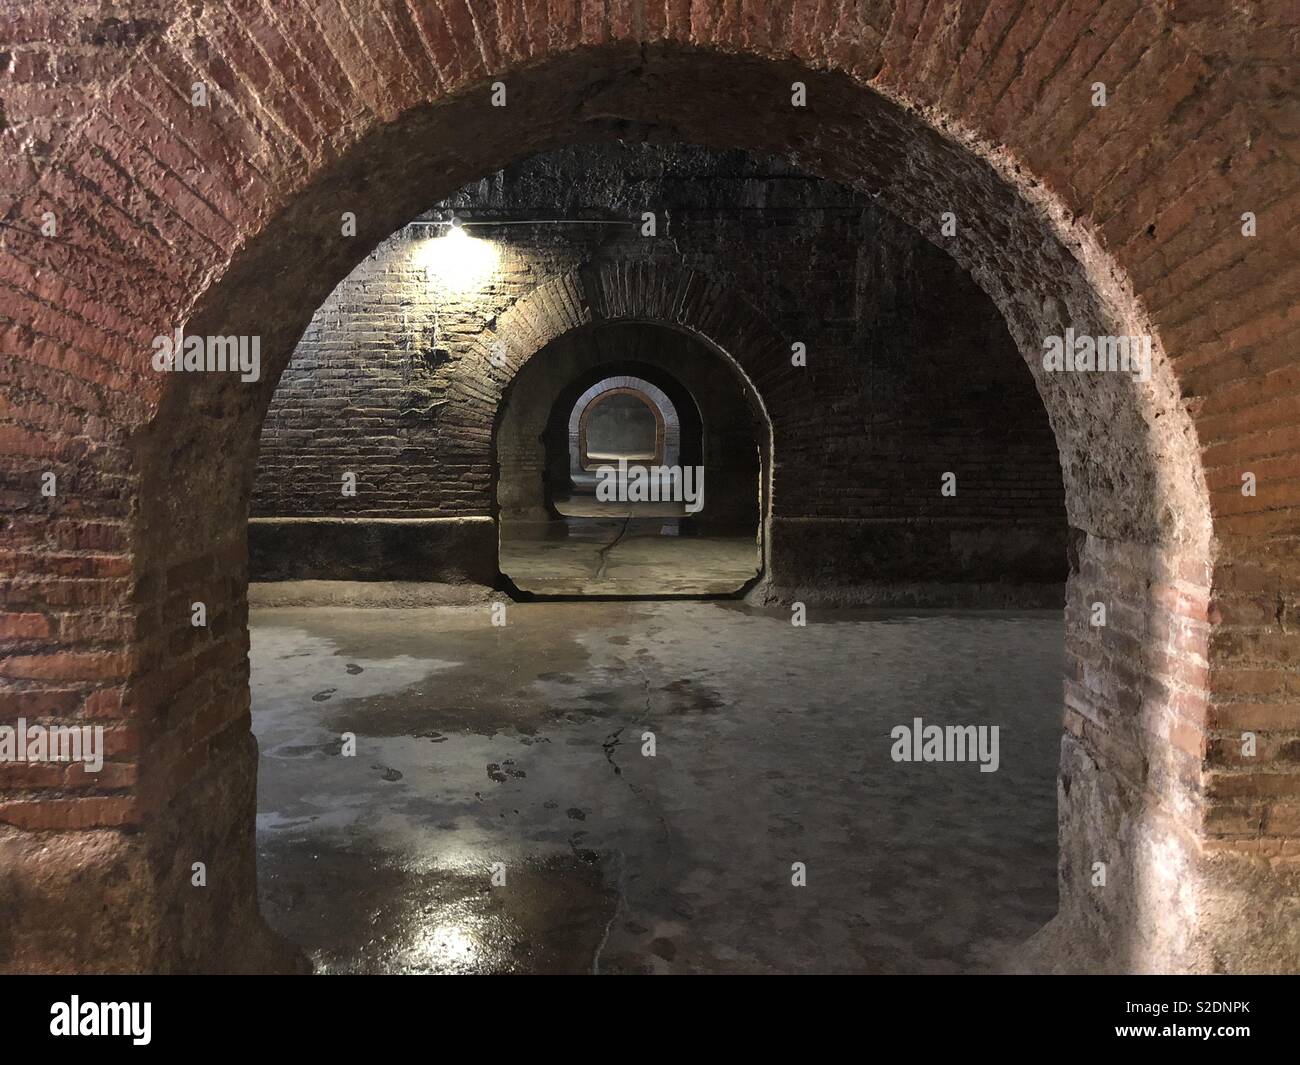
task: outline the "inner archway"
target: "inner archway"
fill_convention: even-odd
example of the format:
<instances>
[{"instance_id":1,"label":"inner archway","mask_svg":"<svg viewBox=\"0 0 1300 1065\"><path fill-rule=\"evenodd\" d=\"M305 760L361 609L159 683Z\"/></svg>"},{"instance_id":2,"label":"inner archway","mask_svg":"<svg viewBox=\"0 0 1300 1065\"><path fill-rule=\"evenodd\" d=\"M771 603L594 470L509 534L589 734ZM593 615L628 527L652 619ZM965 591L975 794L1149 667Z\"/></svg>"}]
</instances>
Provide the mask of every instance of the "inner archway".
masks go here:
<instances>
[{"instance_id":1,"label":"inner archway","mask_svg":"<svg viewBox=\"0 0 1300 1065\"><path fill-rule=\"evenodd\" d=\"M647 382L637 380L616 383L608 379L592 386L595 391L590 397L585 394L574 406L570 418L571 432L574 436L570 448L572 472L576 474L598 471L602 466L624 464L675 465L676 456L668 450L667 433L676 421L676 412L666 395Z\"/></svg>"},{"instance_id":2,"label":"inner archway","mask_svg":"<svg viewBox=\"0 0 1300 1065\"><path fill-rule=\"evenodd\" d=\"M736 594L762 575L767 470L772 430L761 400L735 362L702 339L680 329L650 322L608 322L560 336L526 362L508 388L495 425L496 508L500 531L500 568L515 590L530 594L664 596ZM609 402L640 418L640 436L634 441L616 436L592 450L590 425Z\"/></svg>"}]
</instances>

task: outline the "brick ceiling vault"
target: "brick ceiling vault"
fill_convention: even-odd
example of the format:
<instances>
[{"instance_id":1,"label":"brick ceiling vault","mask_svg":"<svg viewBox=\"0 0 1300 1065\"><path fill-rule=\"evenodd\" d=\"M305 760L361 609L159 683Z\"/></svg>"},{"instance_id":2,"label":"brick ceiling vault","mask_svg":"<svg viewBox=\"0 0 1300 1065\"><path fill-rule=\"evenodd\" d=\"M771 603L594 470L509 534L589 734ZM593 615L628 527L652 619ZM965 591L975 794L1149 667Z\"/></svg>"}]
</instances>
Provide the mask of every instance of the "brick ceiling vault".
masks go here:
<instances>
[{"instance_id":1,"label":"brick ceiling vault","mask_svg":"<svg viewBox=\"0 0 1300 1065\"><path fill-rule=\"evenodd\" d=\"M134 838L104 837L138 891L157 899L155 925L123 933L140 964L203 965L223 948L198 930L212 915L167 896L166 834L187 823L232 854L231 926L257 928L251 876L244 530L258 428L276 382L313 310L359 259L430 202L514 159L572 141L671 140L784 154L814 173L861 188L955 257L997 303L1033 372L1060 447L1070 521L1079 538L1068 618L1064 847L1077 863L1110 838L1138 869L1121 903L1088 901L1063 865L1063 908L1081 928L1123 924L1130 962L1197 967L1248 951L1214 922L1250 890L1288 898L1300 843L1300 776L1283 752L1300 719L1295 672L1300 375L1296 371L1295 5L1271 0L1230 12L1173 2L722 3L247 0L218 6L154 0L125 22L21 1L0 16L12 67L0 127L0 365L6 396L0 435L11 575L0 587L13 646L0 667L7 707L103 716L115 738L118 768L95 787L12 787L0 801L0 820L23 831L147 828ZM151 339L183 326L188 332L261 336L261 381L152 372ZM1153 336L1152 380L1044 372L1042 339L1067 327L1087 333ZM1132 631L1088 632L1082 608L1097 596L1129 607ZM1157 915L1170 876L1197 884L1187 912ZM200 641L180 606L204 588L214 620ZM1244 728L1262 732L1264 756L1243 767L1230 741ZM1276 933L1270 964L1281 967L1300 932ZM52 499L37 495L40 473L54 470L64 486ZM1174 840L1181 857L1162 866L1149 858ZM25 837L6 838L12 859L26 861ZM339 235L345 211L357 215L356 236ZM507 88L507 106L491 106L493 83ZM805 85L807 106L791 106L793 83ZM1095 83L1107 86L1107 106L1092 105ZM191 105L196 83L209 92L208 106Z\"/></svg>"}]
</instances>

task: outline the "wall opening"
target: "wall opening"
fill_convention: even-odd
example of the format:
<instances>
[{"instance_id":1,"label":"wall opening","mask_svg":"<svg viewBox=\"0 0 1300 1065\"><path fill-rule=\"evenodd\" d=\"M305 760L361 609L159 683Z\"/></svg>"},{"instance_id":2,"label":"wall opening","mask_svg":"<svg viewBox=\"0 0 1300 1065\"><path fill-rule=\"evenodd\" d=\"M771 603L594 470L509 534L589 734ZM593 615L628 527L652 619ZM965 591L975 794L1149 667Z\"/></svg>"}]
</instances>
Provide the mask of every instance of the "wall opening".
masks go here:
<instances>
[{"instance_id":1,"label":"wall opening","mask_svg":"<svg viewBox=\"0 0 1300 1065\"><path fill-rule=\"evenodd\" d=\"M500 569L515 591L532 595L661 597L736 595L762 575L765 453L771 431L760 401L739 369L703 341L655 322L624 322L563 334L529 359L505 393L494 433L497 514L500 525ZM612 435L593 455L588 426L614 403L616 432L622 432L628 411L640 419L638 437Z\"/></svg>"},{"instance_id":2,"label":"wall opening","mask_svg":"<svg viewBox=\"0 0 1300 1065\"><path fill-rule=\"evenodd\" d=\"M825 927L804 961L726 927L730 908L748 909L754 928L776 919L754 895L725 902L716 876L701 881L699 930L679 945L704 970L714 949L742 947L745 967L816 965L904 972L984 969L1055 913L1054 693L1062 668L1063 491L1050 425L995 307L944 256L852 194L772 160L667 146L568 149L523 162L438 204L384 243L319 309L272 403L264 434L263 459L282 472L351 438L337 468L358 467L361 497L317 533L362 526L429 537L494 521L497 578L330 584L333 606L303 598L302 582L258 582L253 615L253 723L262 747L263 903L273 924L327 969L641 971L674 936L616 935L608 952L592 936L610 921L613 846L640 883L633 905L668 919L658 900L687 871L625 790L649 787L658 755L641 752L667 730L684 772L713 779L688 814L677 784L652 800L688 850L708 836L753 872L779 855L754 844L752 820L798 818L819 851L834 833L815 808L851 800L875 827L872 845L846 844ZM882 931L933 921L945 946L852 935L851 880L882 855L911 862L930 890L868 891ZM893 757L899 727L942 730L983 738L985 762L941 790L929 789L929 762ZM666 251L615 225L505 224L513 211L560 219L622 208L618 182L654 196L675 220ZM491 911L464 901L411 908L431 890L441 899L470 898L477 866L507 856L541 910ZM392 888L374 894L394 954L337 939L335 915L360 904L354 872L381 867ZM933 876L978 835L1013 875L975 903L960 898L965 873L936 889ZM339 728L356 735L366 761L313 790L295 757ZM443 241L449 212L490 249L495 270L470 284L428 246ZM833 751L853 749L867 761L824 772L795 799L783 784L733 818L716 815L732 784L757 795L762 781L812 774ZM697 499L664 497L673 468L703 471ZM340 788L354 795L343 823L310 819ZM690 315L663 315L694 284L710 294ZM516 941L525 925L536 954L503 957L491 944ZM439 540L436 578L454 573L459 545ZM467 788L487 812L490 832L459 812ZM816 364L805 377L785 336L803 336ZM546 200L581 177L592 183L589 200ZM958 498L941 494L942 473L956 465ZM832 277L820 264L830 254L856 265ZM852 738L863 731L890 739L869 752ZM259 492L272 501L284 490L263 472ZM431 855L416 879L407 870L413 852ZM333 389L347 400L341 414L323 406ZM763 750L769 740L782 750L783 770ZM743 209L780 191L780 206ZM416 811L438 811L436 836ZM954 680L917 689L935 671Z\"/></svg>"},{"instance_id":3,"label":"wall opening","mask_svg":"<svg viewBox=\"0 0 1300 1065\"><path fill-rule=\"evenodd\" d=\"M575 404L571 417L577 428L577 439L570 444L570 454L578 472L591 474L603 466L623 464L659 465L674 464L666 452L666 426L676 417L670 403L653 400L644 384L623 386L602 382L597 384L598 393L586 401ZM571 485L578 488L580 482Z\"/></svg>"},{"instance_id":4,"label":"wall opening","mask_svg":"<svg viewBox=\"0 0 1300 1065\"><path fill-rule=\"evenodd\" d=\"M253 858L256 751L249 731L244 522L253 493L257 431L314 306L387 235L436 196L533 152L618 138L770 151L871 198L949 252L996 307L1041 396L1060 461L1072 559L1066 590L1065 734L1060 744L1060 914L1039 942L1042 965L1191 970L1295 967L1295 876L1271 860L1293 849L1276 763L1258 771L1225 761L1223 736L1252 714L1284 733L1289 694L1279 649L1258 666L1241 647L1260 633L1285 644L1274 602L1294 590L1286 545L1294 493L1284 474L1257 500L1241 495L1239 463L1262 456L1282 468L1290 453L1236 438L1210 394L1226 381L1238 397L1283 363L1268 290L1228 311L1206 299L1186 253L1202 239L1215 262L1253 262L1220 242L1221 220L1268 160L1237 166L1223 147L1216 179L1183 200L1159 121L1124 108L1094 108L1062 84L1047 95L1072 112L1054 136L1034 84L1101 60L1107 38L1082 30L1066 63L1053 51L1020 65L1016 42L1042 38L1030 14L996 51L965 46L989 21L930 34L920 63L907 61L911 36L857 22L817 35L723 19L630 27L580 18L529 45L520 26L411 35L405 45L352 54L350 75L316 35L330 77L323 97L246 88L236 108L190 109L189 78L217 66L207 8L179 15L52 146L52 166L32 168L10 214L34 219L49 196L74 198L78 226L55 243L11 229L13 328L35 428L6 436L6 468L25 487L51 463L80 489L25 505L9 529L24 546L25 578L4 588L19 617L49 614L5 661L6 694L116 716L121 770L98 782L23 783L4 805L6 866L25 888L25 919L4 947L16 965L188 969L282 962L258 914ZM515 366L560 333L635 304L642 317L698 330L741 361L781 353L753 382L766 401L794 383L789 346L806 340L743 311L731 277L711 280L702 262L678 264L679 284L642 292L664 263L567 269L545 295L564 314L500 322L505 356L465 395L442 397L422 375L398 389L416 423L490 405ZM258 335L266 373L252 387L229 376L151 373L148 341L181 324L195 335ZM774 453L770 557L817 558L799 531L850 523L842 513L780 513L796 487L781 470L803 470L814 501L844 498L824 451ZM1232 75L1193 51L1199 33L1164 32L1141 68L1171 87L1160 113L1184 123L1217 121L1189 95ZM1057 374L1040 360L1044 339L1069 331L1090 336L1151 336L1150 375ZM654 687L682 719L715 705L704 671ZM224 876L203 894L191 890L176 839L220 858ZM480 460L486 435L451 477L477 508L492 487ZM995 533L953 540L937 521L929 531L948 561L1001 547ZM519 648L491 628L467 651L506 672ZM493 516L457 510L420 519L480 540ZM328 522L403 521L369 495L342 516L298 515ZM844 411L833 403L772 416L774 439L813 416L827 425ZM250 65L282 17L259 8L247 33ZM579 661L602 636L599 618L552 657ZM342 635L329 653L374 679L362 645ZM671 656L683 663L711 638L708 625L693 626ZM172 203L169 165L205 192ZM566 712L598 718L599 700L556 699ZM189 606L201 593L213 624L195 633ZM489 86L507 77L511 107L491 108ZM648 697L646 679L612 650L636 693ZM1165 202L1179 239L1147 222ZM407 771L389 764L370 787L399 783ZM339 213L357 208L353 235L340 240ZM424 680L446 660L412 654ZM493 784L525 770L490 760ZM1111 891L1095 891L1096 862L1112 870ZM445 348L411 349L433 371ZM847 803L836 823L854 827L862 809ZM835 655L832 626L808 628ZM1235 611L1246 634L1225 630L1222 610ZM75 290L77 311L66 314L54 297ZM812 345L805 382L825 373ZM563 686L563 667L528 681ZM1095 602L1109 606L1107 627L1091 622ZM553 841L581 862L582 840ZM1228 125L1221 143L1256 143ZM103 547L69 559L65 545ZM791 107L792 82L810 106ZM883 520L862 534L879 545ZM789 856L776 846L755 865ZM1103 166L1109 151L1133 166Z\"/></svg>"}]
</instances>

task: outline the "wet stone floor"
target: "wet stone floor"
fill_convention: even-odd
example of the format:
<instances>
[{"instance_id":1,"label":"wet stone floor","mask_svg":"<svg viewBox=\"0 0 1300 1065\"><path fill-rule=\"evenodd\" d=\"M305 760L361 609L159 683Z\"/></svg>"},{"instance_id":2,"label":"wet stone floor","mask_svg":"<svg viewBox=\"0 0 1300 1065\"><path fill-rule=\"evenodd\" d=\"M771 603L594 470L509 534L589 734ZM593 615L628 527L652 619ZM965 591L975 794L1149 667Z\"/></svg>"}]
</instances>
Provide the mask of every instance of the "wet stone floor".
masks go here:
<instances>
[{"instance_id":1,"label":"wet stone floor","mask_svg":"<svg viewBox=\"0 0 1300 1065\"><path fill-rule=\"evenodd\" d=\"M521 591L541 596L708 596L734 594L759 575L760 556L755 534L743 535L698 534L676 516L647 517L625 514L613 517L576 516L546 523L502 522L500 556L502 570Z\"/></svg>"},{"instance_id":2,"label":"wet stone floor","mask_svg":"<svg viewBox=\"0 0 1300 1065\"><path fill-rule=\"evenodd\" d=\"M988 970L1053 915L1056 904L1055 774L1059 739L1062 624L1059 612L810 611L806 628L792 627L789 613L734 602L533 602L508 606L506 626L492 626L488 605L410 609L273 608L252 611L253 725L260 743L258 837L260 894L266 918L324 973L683 972L941 973ZM928 724L999 725L1000 768L983 774L976 763L894 762L890 730L918 717ZM795 862L806 869L806 886L793 885ZM643 755L644 734L654 735L654 757ZM346 733L355 734L355 755L344 756Z\"/></svg>"}]
</instances>

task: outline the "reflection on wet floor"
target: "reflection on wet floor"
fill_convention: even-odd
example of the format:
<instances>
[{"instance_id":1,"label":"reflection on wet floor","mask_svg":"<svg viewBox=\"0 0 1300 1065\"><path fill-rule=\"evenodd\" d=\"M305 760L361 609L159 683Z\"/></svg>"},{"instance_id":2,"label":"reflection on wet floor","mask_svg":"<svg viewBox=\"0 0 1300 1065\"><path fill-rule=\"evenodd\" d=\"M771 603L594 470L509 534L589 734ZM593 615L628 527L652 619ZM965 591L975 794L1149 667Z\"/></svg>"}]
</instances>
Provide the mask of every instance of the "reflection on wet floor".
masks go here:
<instances>
[{"instance_id":1,"label":"reflection on wet floor","mask_svg":"<svg viewBox=\"0 0 1300 1065\"><path fill-rule=\"evenodd\" d=\"M1049 918L1055 910L1055 794L1062 632L1057 612L811 611L807 628L792 628L788 611L757 611L738 604L581 602L512 604L505 627L492 627L487 605L398 610L264 609L252 617L254 726L261 746L258 835L263 912L325 972L952 972L984 969ZM935 723L1000 725L1001 768L984 775L972 764L895 763L889 730L918 716ZM791 885L794 862L807 867L807 887Z\"/></svg>"}]
</instances>

